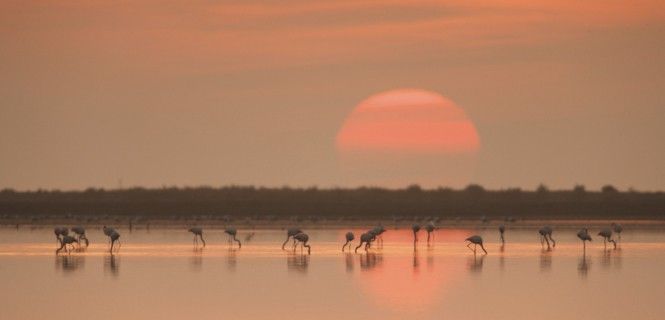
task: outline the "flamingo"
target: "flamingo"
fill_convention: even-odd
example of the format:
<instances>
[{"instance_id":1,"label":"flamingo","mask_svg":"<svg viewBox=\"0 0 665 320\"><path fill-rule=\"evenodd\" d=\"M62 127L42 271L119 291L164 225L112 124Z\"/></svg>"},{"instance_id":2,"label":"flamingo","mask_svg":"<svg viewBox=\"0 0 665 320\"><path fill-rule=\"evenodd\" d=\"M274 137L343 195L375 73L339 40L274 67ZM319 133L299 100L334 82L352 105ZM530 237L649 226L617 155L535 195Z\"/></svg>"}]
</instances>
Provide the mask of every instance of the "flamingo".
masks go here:
<instances>
[{"instance_id":1,"label":"flamingo","mask_svg":"<svg viewBox=\"0 0 665 320\"><path fill-rule=\"evenodd\" d=\"M546 241L549 249L550 245L549 241L552 241L552 247L556 247L556 243L552 236L553 229L549 226L544 226L538 231L541 236L541 246L543 242L544 239L545 243Z\"/></svg>"},{"instance_id":2,"label":"flamingo","mask_svg":"<svg viewBox=\"0 0 665 320\"><path fill-rule=\"evenodd\" d=\"M382 248L383 244L382 234L387 230L381 225L375 227L371 230L372 232L375 236L375 240L379 241L379 243L381 246Z\"/></svg>"},{"instance_id":3,"label":"flamingo","mask_svg":"<svg viewBox=\"0 0 665 320\"><path fill-rule=\"evenodd\" d=\"M110 238L111 234L113 234L113 232L118 232L112 227L108 227L104 225L103 228L103 232L106 236Z\"/></svg>"},{"instance_id":4,"label":"flamingo","mask_svg":"<svg viewBox=\"0 0 665 320\"><path fill-rule=\"evenodd\" d=\"M76 234L77 236L77 240L80 245L80 240L84 240L87 248L89 245L89 241L85 233L85 228L81 226L76 226L71 228L72 232Z\"/></svg>"},{"instance_id":5,"label":"flamingo","mask_svg":"<svg viewBox=\"0 0 665 320\"><path fill-rule=\"evenodd\" d=\"M414 248L416 243L418 241L417 234L420 231L421 227L419 224L414 224L412 225L412 229L414 236Z\"/></svg>"},{"instance_id":6,"label":"flamingo","mask_svg":"<svg viewBox=\"0 0 665 320\"><path fill-rule=\"evenodd\" d=\"M474 252L475 255L476 251L476 247L479 245L486 255L487 253L483 245L483 238L478 235L474 235L465 239L465 241L468 241L467 247ZM470 247L471 244L474 244L474 248L472 250Z\"/></svg>"},{"instance_id":7,"label":"flamingo","mask_svg":"<svg viewBox=\"0 0 665 320\"><path fill-rule=\"evenodd\" d=\"M360 243L355 249L355 253L357 253L358 248L360 248L365 242L365 251L367 251L370 245L371 241L375 240L375 236L373 232L369 231L360 235Z\"/></svg>"},{"instance_id":8,"label":"flamingo","mask_svg":"<svg viewBox=\"0 0 665 320\"><path fill-rule=\"evenodd\" d=\"M287 238L283 244L282 247L282 249L283 251L286 244L287 242L288 244L289 239L293 237L299 233L303 233L302 232L300 229L296 228L289 228L287 231ZM294 240L294 246L295 244L295 238Z\"/></svg>"},{"instance_id":9,"label":"flamingo","mask_svg":"<svg viewBox=\"0 0 665 320\"><path fill-rule=\"evenodd\" d=\"M301 244L301 253L303 247L307 247L308 249L308 254L311 254L311 249L310 245L307 244L309 238L307 234L301 232L292 237ZM295 252L295 247L294 250Z\"/></svg>"},{"instance_id":10,"label":"flamingo","mask_svg":"<svg viewBox=\"0 0 665 320\"><path fill-rule=\"evenodd\" d=\"M619 242L621 239L621 234L623 230L623 229L622 225L616 223L612 223L611 226L614 232L617 233Z\"/></svg>"},{"instance_id":11,"label":"flamingo","mask_svg":"<svg viewBox=\"0 0 665 320\"><path fill-rule=\"evenodd\" d=\"M343 253L345 248L348 244L350 249L351 245L349 243L354 240L355 236L354 236L353 232L347 232L345 236L346 240L346 241L342 248L342 251Z\"/></svg>"},{"instance_id":12,"label":"flamingo","mask_svg":"<svg viewBox=\"0 0 665 320\"><path fill-rule=\"evenodd\" d=\"M67 235L63 235L62 238L63 239L59 239L61 244L60 249L59 247L56 251L56 255L57 254L64 248L66 252L70 253L70 251L68 251L66 246L68 245L72 245L73 247L73 243L78 243L78 240L75 238L71 236Z\"/></svg>"},{"instance_id":13,"label":"flamingo","mask_svg":"<svg viewBox=\"0 0 665 320\"><path fill-rule=\"evenodd\" d=\"M430 241L430 237L431 233L435 230L435 226L433 221L429 221L429 222L425 227L425 228L427 232L427 242L429 245Z\"/></svg>"},{"instance_id":14,"label":"flamingo","mask_svg":"<svg viewBox=\"0 0 665 320\"><path fill-rule=\"evenodd\" d=\"M505 240L504 236L505 230L505 225L501 224L498 229L500 233L500 239L503 245L504 243L505 245Z\"/></svg>"},{"instance_id":15,"label":"flamingo","mask_svg":"<svg viewBox=\"0 0 665 320\"><path fill-rule=\"evenodd\" d=\"M54 229L54 233L57 239L57 241L60 245L62 243L61 238L69 234L69 229L65 227L55 227Z\"/></svg>"},{"instance_id":16,"label":"flamingo","mask_svg":"<svg viewBox=\"0 0 665 320\"><path fill-rule=\"evenodd\" d=\"M116 241L118 242L118 246L117 249L118 251L121 245L120 240L119 242L120 235L117 231L113 230L112 230L109 235L109 239L111 240L111 245L110 250L111 254L113 252L113 248Z\"/></svg>"},{"instance_id":17,"label":"flamingo","mask_svg":"<svg viewBox=\"0 0 665 320\"><path fill-rule=\"evenodd\" d=\"M206 245L202 235L203 232L202 227L193 227L187 230L195 235L193 240L195 245L198 245L198 238L200 238L203 244L203 247L207 246Z\"/></svg>"},{"instance_id":18,"label":"flamingo","mask_svg":"<svg viewBox=\"0 0 665 320\"><path fill-rule=\"evenodd\" d=\"M241 241L236 238L237 232L236 228L228 227L230 228L226 228L224 232L229 235L229 242L234 241L236 241L239 245L239 250L241 247Z\"/></svg>"},{"instance_id":19,"label":"flamingo","mask_svg":"<svg viewBox=\"0 0 665 320\"><path fill-rule=\"evenodd\" d=\"M612 236L612 230L608 228L604 228L597 234L605 239L604 240L605 247L608 241L613 243L614 247L615 250L616 248L616 241L611 238Z\"/></svg>"},{"instance_id":20,"label":"flamingo","mask_svg":"<svg viewBox=\"0 0 665 320\"><path fill-rule=\"evenodd\" d=\"M586 245L586 241L592 241L592 239L588 232L588 230L587 228L583 228L585 229L581 229L577 234L577 237L581 240L583 241L583 247L585 251Z\"/></svg>"}]
</instances>

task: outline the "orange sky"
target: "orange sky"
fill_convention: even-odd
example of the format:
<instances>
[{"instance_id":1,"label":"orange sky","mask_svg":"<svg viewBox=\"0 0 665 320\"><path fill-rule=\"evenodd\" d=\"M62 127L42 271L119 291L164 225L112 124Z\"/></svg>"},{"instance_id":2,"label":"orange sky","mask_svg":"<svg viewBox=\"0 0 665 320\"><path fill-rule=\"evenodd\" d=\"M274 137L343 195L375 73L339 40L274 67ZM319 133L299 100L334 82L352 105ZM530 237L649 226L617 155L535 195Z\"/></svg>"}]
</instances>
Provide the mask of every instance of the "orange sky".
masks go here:
<instances>
[{"instance_id":1,"label":"orange sky","mask_svg":"<svg viewBox=\"0 0 665 320\"><path fill-rule=\"evenodd\" d=\"M81 1L3 1L0 5L0 163L0 188L83 188L89 186L115 187L121 179L124 186L259 184L264 185L345 185L336 172L335 138L345 118L359 102L376 93L396 88L421 88L439 93L457 103L475 124L482 143L472 181L492 187L522 186L529 189L542 182L554 187L569 187L578 182L594 188L606 183L641 189L665 189L665 152L660 146L664 135L665 49L665 3L660 1L457 1L239 1L235 2Z\"/></svg>"}]
</instances>

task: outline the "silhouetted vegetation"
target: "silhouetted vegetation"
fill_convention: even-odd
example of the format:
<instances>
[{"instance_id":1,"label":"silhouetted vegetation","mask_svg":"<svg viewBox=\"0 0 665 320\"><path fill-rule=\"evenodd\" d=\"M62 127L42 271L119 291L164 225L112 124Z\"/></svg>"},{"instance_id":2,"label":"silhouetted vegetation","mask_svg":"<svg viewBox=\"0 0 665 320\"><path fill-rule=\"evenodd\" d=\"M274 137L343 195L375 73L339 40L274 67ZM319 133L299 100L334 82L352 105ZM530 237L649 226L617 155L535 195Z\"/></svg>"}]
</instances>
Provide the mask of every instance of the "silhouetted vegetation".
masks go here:
<instances>
[{"instance_id":1,"label":"silhouetted vegetation","mask_svg":"<svg viewBox=\"0 0 665 320\"><path fill-rule=\"evenodd\" d=\"M69 215L83 216L106 215L179 217L196 216L221 217L230 215L235 216L286 218L297 216L315 218L351 217L382 218L425 216L448 218L476 218L482 215L492 218L512 217L527 218L665 218L665 194L661 192L622 192L611 186L604 186L601 191L590 191L579 185L570 190L550 190L542 184L534 192L517 189L489 190L475 184L459 191L447 188L424 189L417 185L397 190L367 187L352 189L284 188L260 188L248 186L181 188L176 187L156 189L137 188L118 190L107 190L92 188L81 191L50 191L42 190L19 192L10 189L0 190L0 218L46 215L50 216Z\"/></svg>"}]
</instances>

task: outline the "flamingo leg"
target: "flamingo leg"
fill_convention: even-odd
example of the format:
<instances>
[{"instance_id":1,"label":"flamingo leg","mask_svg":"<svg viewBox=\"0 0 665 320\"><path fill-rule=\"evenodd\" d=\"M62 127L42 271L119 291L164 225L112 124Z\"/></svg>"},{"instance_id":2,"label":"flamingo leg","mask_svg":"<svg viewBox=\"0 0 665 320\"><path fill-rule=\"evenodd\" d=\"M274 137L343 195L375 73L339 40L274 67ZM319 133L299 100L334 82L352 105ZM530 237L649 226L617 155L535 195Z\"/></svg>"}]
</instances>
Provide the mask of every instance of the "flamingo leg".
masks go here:
<instances>
[{"instance_id":1,"label":"flamingo leg","mask_svg":"<svg viewBox=\"0 0 665 320\"><path fill-rule=\"evenodd\" d=\"M203 247L207 246L206 245L206 244L203 238L202 234L199 235L199 236L201 240L202 244L203 242Z\"/></svg>"}]
</instances>

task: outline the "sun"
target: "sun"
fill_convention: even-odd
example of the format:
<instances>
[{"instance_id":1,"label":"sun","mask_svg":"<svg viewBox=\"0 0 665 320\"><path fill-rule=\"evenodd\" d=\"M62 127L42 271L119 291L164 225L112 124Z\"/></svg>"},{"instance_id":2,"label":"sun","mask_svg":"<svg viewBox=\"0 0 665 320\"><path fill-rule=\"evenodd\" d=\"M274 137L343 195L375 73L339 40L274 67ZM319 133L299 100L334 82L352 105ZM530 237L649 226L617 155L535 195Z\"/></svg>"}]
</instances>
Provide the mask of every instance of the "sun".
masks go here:
<instances>
[{"instance_id":1,"label":"sun","mask_svg":"<svg viewBox=\"0 0 665 320\"><path fill-rule=\"evenodd\" d=\"M437 93L420 89L405 89L391 90L373 95L360 102L344 122L336 137L336 148L340 159L341 167L347 183L367 185L402 186L407 183L418 183L426 185L443 185L454 186L470 182L476 155L480 149L480 139L474 123L469 119L463 109L450 100Z\"/></svg>"}]
</instances>

